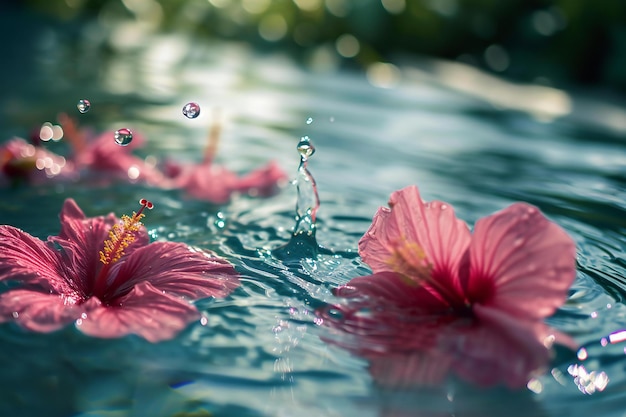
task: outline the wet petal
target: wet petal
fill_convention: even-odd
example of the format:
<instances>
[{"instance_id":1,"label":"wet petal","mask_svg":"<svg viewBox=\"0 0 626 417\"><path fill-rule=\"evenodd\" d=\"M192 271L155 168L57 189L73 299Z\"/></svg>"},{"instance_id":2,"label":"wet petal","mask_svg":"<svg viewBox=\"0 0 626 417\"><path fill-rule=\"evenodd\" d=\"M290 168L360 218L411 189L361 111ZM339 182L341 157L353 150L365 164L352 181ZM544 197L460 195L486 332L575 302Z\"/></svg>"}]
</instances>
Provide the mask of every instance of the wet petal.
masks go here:
<instances>
[{"instance_id":1,"label":"wet petal","mask_svg":"<svg viewBox=\"0 0 626 417\"><path fill-rule=\"evenodd\" d=\"M357 354L369 357L383 355L408 352L416 350L423 351L435 346L438 333L442 327L455 318L448 314L447 304L443 303L424 286L419 286L397 274L390 272L352 279L349 284L336 290L336 296L347 298L344 303L328 306L317 311L326 326L337 331L336 338L332 337L327 341L341 346Z\"/></svg>"},{"instance_id":2,"label":"wet petal","mask_svg":"<svg viewBox=\"0 0 626 417\"><path fill-rule=\"evenodd\" d=\"M117 338L132 334L142 337L151 342L157 342L173 338L191 322L199 318L200 314L194 306L184 299L166 294L149 283L143 282L134 287L132 291L120 300L122 305L116 306L102 306L90 312L78 328L86 334L97 337L106 338Z\"/></svg>"},{"instance_id":3,"label":"wet petal","mask_svg":"<svg viewBox=\"0 0 626 417\"><path fill-rule=\"evenodd\" d=\"M110 286L111 292L107 294L107 300L124 295L135 285L142 282L148 282L160 291L193 299L208 297L224 297L239 285L238 275L234 268L225 260L209 252L193 250L185 244L170 242L156 242L135 251L122 262L115 266L111 274L114 283Z\"/></svg>"},{"instance_id":4,"label":"wet petal","mask_svg":"<svg viewBox=\"0 0 626 417\"><path fill-rule=\"evenodd\" d=\"M238 179L233 186L234 190L241 192L250 192L254 191L258 196L269 196L273 194L277 191L279 183L287 181L287 175L274 161L265 166L254 170Z\"/></svg>"},{"instance_id":5,"label":"wet petal","mask_svg":"<svg viewBox=\"0 0 626 417\"><path fill-rule=\"evenodd\" d=\"M427 260L433 267L433 275L447 288L454 288L455 293L459 291L457 280L458 266L470 242L470 233L465 223L456 218L453 208L445 203L437 201L426 203L422 201L417 187L412 186L393 193L389 201L390 208L382 208L377 212L369 229L359 243L359 252L364 261L376 272L393 270L393 265L388 264L399 246L407 242L416 244L424 251Z\"/></svg>"},{"instance_id":6,"label":"wet petal","mask_svg":"<svg viewBox=\"0 0 626 417\"><path fill-rule=\"evenodd\" d=\"M189 169L184 171L176 181L179 187L183 188L188 194L195 198L218 204L229 202L232 193L236 188L238 181L237 175L224 167L212 164L198 164Z\"/></svg>"},{"instance_id":7,"label":"wet petal","mask_svg":"<svg viewBox=\"0 0 626 417\"><path fill-rule=\"evenodd\" d=\"M480 220L476 224L470 248L470 272L464 284L469 299L508 312L513 315L526 318L543 318L553 313L566 299L567 292L575 277L575 243L562 228L548 220L536 207L523 203L516 203L504 210Z\"/></svg>"},{"instance_id":8,"label":"wet petal","mask_svg":"<svg viewBox=\"0 0 626 417\"><path fill-rule=\"evenodd\" d=\"M0 294L0 322L14 321L27 330L38 332L51 332L59 329L80 318L81 314L93 307L95 300L88 304L76 305L74 300L68 295L59 295L27 290L17 289Z\"/></svg>"},{"instance_id":9,"label":"wet petal","mask_svg":"<svg viewBox=\"0 0 626 417\"><path fill-rule=\"evenodd\" d=\"M58 254L43 242L27 233L11 226L0 226L0 280L16 280L24 283L40 285L45 288L64 288L65 279L59 272L63 270Z\"/></svg>"}]
</instances>

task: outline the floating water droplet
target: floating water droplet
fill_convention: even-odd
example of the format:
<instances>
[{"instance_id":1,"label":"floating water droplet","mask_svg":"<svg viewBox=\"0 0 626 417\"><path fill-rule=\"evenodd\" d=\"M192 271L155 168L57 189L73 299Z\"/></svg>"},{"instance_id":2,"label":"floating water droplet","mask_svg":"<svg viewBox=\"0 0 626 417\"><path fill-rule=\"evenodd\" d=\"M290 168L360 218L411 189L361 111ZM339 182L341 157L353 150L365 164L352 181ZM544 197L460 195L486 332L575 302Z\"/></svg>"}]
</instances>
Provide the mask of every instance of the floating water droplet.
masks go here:
<instances>
[{"instance_id":1,"label":"floating water droplet","mask_svg":"<svg viewBox=\"0 0 626 417\"><path fill-rule=\"evenodd\" d=\"M118 145L125 146L129 145L132 141L133 137L132 133L129 129L125 128L123 128L116 131L114 136L115 140L115 141Z\"/></svg>"},{"instance_id":2,"label":"floating water droplet","mask_svg":"<svg viewBox=\"0 0 626 417\"><path fill-rule=\"evenodd\" d=\"M587 359L588 358L588 354L585 348L584 347L578 350L577 355L578 359L582 361Z\"/></svg>"},{"instance_id":3,"label":"floating water droplet","mask_svg":"<svg viewBox=\"0 0 626 417\"><path fill-rule=\"evenodd\" d=\"M16 319L19 317L19 313L17 311L13 311L15 312L12 312L12 317Z\"/></svg>"},{"instance_id":4,"label":"floating water droplet","mask_svg":"<svg viewBox=\"0 0 626 417\"><path fill-rule=\"evenodd\" d=\"M208 323L208 318L206 316L202 316L200 320L200 324L203 326L206 326Z\"/></svg>"},{"instance_id":5,"label":"floating water droplet","mask_svg":"<svg viewBox=\"0 0 626 417\"><path fill-rule=\"evenodd\" d=\"M90 101L85 99L78 100L77 107L80 113L84 113L83 114L89 111L90 107Z\"/></svg>"},{"instance_id":6,"label":"floating water droplet","mask_svg":"<svg viewBox=\"0 0 626 417\"><path fill-rule=\"evenodd\" d=\"M312 124L313 120L313 118L312 117L308 117L306 121L307 126L308 125Z\"/></svg>"},{"instance_id":7,"label":"floating water droplet","mask_svg":"<svg viewBox=\"0 0 626 417\"><path fill-rule=\"evenodd\" d=\"M197 103L193 102L186 103L183 107L182 111L183 115L190 119L193 119L199 116L200 112L200 107Z\"/></svg>"},{"instance_id":8,"label":"floating water droplet","mask_svg":"<svg viewBox=\"0 0 626 417\"><path fill-rule=\"evenodd\" d=\"M310 141L309 137L307 136L303 136L297 146L297 149L300 154L302 161L305 161L315 153L315 148Z\"/></svg>"}]
</instances>

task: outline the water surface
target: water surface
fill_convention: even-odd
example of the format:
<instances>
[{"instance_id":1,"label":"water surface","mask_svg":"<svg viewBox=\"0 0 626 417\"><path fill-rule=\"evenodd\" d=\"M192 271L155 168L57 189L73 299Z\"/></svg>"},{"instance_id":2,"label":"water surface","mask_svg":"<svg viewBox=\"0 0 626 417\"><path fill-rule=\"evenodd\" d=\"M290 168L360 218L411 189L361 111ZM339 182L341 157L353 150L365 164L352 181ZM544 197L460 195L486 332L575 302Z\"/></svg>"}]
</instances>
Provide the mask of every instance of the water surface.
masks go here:
<instances>
[{"instance_id":1,"label":"water surface","mask_svg":"<svg viewBox=\"0 0 626 417\"><path fill-rule=\"evenodd\" d=\"M602 345L601 338L626 327L623 299L626 292L626 199L624 132L604 124L602 112L590 126L588 115L578 121L571 108L559 117L528 111L534 106L508 109L444 81L437 73L404 65L389 88L377 87L362 73L306 70L283 55L261 55L239 44L194 42L179 36L145 35L137 45L98 39L97 33L83 28L79 38L67 43L71 30L59 30L31 21L25 31L24 53L14 45L9 53L27 69L20 77L5 72L2 83L7 92L0 99L0 137L23 136L44 121L54 121L59 112L70 112L82 126L111 131L124 127L146 135L147 145L139 155L198 162L212 118L211 108L221 108L224 129L217 162L242 173L273 159L295 178L299 158L295 148L301 136L308 135L318 149L308 164L321 192L317 235L320 245L338 254L285 262L272 256L270 251L288 241L294 223L295 187L287 185L278 196L262 200L237 195L228 205L217 206L187 198L179 192L123 183L97 190L80 183L0 190L0 220L42 238L58 232L58 213L64 199L72 196L88 215L131 213L138 198L149 198L156 206L144 221L154 239L180 241L215 251L230 260L242 275L242 286L226 299L199 301L198 306L208 317L208 324L194 323L175 340L154 345L134 337L117 340L90 339L72 327L50 335L29 334L11 325L0 325L1 352L0 411L1 415L94 416L401 416L426 415L621 416L626 398L625 343ZM357 258L357 244L378 206L385 205L391 191L417 183L425 199L447 200L469 224L519 199L536 205L571 234L578 245L578 275L567 303L548 321L585 347L589 358L580 361L573 353L558 351L551 368L530 391L482 390L456 382L437 390L391 391L377 387L370 378L365 361L320 340L324 330L315 319L314 309L333 300L330 289L370 270ZM609 384L594 392L567 372L572 364L606 375ZM201 104L203 112L194 120L182 116L181 107L191 101ZM79 114L75 103L84 97L92 103L88 113ZM113 53L87 45L108 42ZM64 151L62 142L53 150Z\"/></svg>"}]
</instances>

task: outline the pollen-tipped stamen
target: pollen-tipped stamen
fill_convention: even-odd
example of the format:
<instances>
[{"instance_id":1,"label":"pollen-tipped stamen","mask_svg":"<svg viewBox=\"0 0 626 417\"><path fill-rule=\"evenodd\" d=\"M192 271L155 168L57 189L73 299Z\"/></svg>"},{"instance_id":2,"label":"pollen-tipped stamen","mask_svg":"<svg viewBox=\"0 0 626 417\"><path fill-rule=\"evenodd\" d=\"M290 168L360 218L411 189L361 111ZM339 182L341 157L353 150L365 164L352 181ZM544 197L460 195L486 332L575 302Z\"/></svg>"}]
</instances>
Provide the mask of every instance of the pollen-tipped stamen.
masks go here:
<instances>
[{"instance_id":1,"label":"pollen-tipped stamen","mask_svg":"<svg viewBox=\"0 0 626 417\"><path fill-rule=\"evenodd\" d=\"M139 201L141 207L137 212L133 212L132 218L124 214L121 218L121 223L113 225L104 244L103 250L99 252L100 261L104 264L95 280L94 294L101 294L106 285L106 277L112 265L122 257L126 248L136 240L137 234L142 225L141 220L144 216L143 212L145 208L149 209L153 209L153 204L144 198Z\"/></svg>"}]
</instances>

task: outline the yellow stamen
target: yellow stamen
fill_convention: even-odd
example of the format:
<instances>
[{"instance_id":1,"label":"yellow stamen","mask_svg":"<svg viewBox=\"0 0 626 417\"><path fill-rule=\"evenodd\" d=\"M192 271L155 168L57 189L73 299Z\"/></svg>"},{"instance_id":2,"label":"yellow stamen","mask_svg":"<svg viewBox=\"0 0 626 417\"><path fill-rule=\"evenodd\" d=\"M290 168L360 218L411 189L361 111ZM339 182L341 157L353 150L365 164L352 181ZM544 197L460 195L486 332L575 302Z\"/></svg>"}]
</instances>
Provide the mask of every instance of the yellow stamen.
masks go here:
<instances>
[{"instance_id":1,"label":"yellow stamen","mask_svg":"<svg viewBox=\"0 0 626 417\"><path fill-rule=\"evenodd\" d=\"M426 253L420 245L414 242L402 238L396 245L392 254L387 263L391 268L391 270L399 274L408 285L416 286L427 285L436 291L442 299L452 306L463 305L463 301L447 281L438 279L433 272L434 268L432 263L428 259Z\"/></svg>"},{"instance_id":2,"label":"yellow stamen","mask_svg":"<svg viewBox=\"0 0 626 417\"><path fill-rule=\"evenodd\" d=\"M152 209L152 203L144 199L139 202L143 207L137 212L133 212L132 218L125 214L121 218L121 223L114 225L109 232L109 238L105 241L103 250L99 252L100 260L105 266L116 262L123 256L125 250L136 238L136 234L142 226L141 219L145 216L142 212L144 208Z\"/></svg>"},{"instance_id":3,"label":"yellow stamen","mask_svg":"<svg viewBox=\"0 0 626 417\"><path fill-rule=\"evenodd\" d=\"M387 263L393 271L401 275L406 280L408 284L419 285L431 281L432 266L429 262L423 249L416 243L402 239L402 242L396 246L395 250Z\"/></svg>"}]
</instances>

